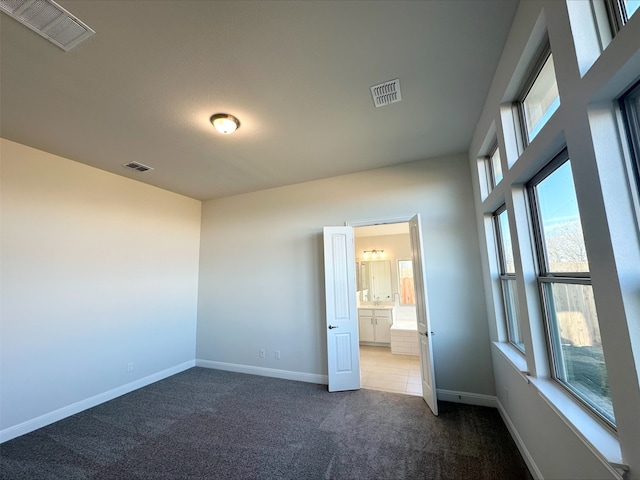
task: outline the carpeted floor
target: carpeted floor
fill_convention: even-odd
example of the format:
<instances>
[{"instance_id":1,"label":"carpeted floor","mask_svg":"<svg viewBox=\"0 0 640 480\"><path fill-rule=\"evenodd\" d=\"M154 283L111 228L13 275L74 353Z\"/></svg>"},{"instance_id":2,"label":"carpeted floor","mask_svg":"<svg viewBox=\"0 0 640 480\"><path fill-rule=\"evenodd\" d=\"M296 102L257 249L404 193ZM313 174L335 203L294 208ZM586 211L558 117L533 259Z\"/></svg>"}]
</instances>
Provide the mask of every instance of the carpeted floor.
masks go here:
<instances>
[{"instance_id":1,"label":"carpeted floor","mask_svg":"<svg viewBox=\"0 0 640 480\"><path fill-rule=\"evenodd\" d=\"M474 479L531 479L527 468L496 409L440 402L440 416L434 417L420 397L369 390L328 394L326 386L193 367L184 372L0 445L0 478L5 479L297 479Z\"/></svg>"}]
</instances>

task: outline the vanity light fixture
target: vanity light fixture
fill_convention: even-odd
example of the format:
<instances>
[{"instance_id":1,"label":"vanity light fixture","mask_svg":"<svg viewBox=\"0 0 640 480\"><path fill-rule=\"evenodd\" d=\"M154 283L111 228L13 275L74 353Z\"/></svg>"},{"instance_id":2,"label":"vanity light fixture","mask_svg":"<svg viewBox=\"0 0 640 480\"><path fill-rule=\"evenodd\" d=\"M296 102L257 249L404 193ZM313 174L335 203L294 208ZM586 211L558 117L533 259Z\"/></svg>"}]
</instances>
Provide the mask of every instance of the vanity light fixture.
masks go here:
<instances>
[{"instance_id":1,"label":"vanity light fixture","mask_svg":"<svg viewBox=\"0 0 640 480\"><path fill-rule=\"evenodd\" d=\"M240 122L235 116L228 114L223 113L219 113L211 116L210 120L213 125L217 131L223 134L231 134L235 132L240 126Z\"/></svg>"},{"instance_id":2,"label":"vanity light fixture","mask_svg":"<svg viewBox=\"0 0 640 480\"><path fill-rule=\"evenodd\" d=\"M364 258L369 258L370 255L372 258L376 258L380 257L380 258L384 257L384 250L373 249L373 250L363 250Z\"/></svg>"}]
</instances>

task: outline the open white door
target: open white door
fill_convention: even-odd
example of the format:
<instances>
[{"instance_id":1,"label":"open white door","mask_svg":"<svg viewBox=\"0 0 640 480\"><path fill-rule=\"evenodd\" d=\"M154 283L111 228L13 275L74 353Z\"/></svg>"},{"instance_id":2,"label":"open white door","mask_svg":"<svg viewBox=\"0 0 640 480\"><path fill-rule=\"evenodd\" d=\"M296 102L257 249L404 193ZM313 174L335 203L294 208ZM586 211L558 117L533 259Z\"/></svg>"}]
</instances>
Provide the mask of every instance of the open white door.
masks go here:
<instances>
[{"instance_id":1,"label":"open white door","mask_svg":"<svg viewBox=\"0 0 640 480\"><path fill-rule=\"evenodd\" d=\"M324 250L327 340L328 372L328 388L330 392L360 389L359 344L356 299L354 233L352 227L324 227Z\"/></svg>"},{"instance_id":2,"label":"open white door","mask_svg":"<svg viewBox=\"0 0 640 480\"><path fill-rule=\"evenodd\" d=\"M427 303L427 296L422 251L422 240L420 219L418 214L409 221L415 291L416 291L416 309L420 347L420 354L423 398L435 415L438 415L438 409L436 392L432 342L432 338L433 332L431 331Z\"/></svg>"}]
</instances>

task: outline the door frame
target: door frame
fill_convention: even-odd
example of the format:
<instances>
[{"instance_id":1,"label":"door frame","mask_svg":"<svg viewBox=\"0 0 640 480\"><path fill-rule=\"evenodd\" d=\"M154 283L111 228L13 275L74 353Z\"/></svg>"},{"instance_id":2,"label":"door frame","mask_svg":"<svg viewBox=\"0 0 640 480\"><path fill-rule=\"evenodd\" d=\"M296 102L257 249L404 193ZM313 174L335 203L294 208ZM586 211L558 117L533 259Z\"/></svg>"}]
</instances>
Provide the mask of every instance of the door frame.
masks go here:
<instances>
[{"instance_id":1,"label":"door frame","mask_svg":"<svg viewBox=\"0 0 640 480\"><path fill-rule=\"evenodd\" d=\"M363 220L355 220L351 221L349 220L345 221L345 226L357 227L370 226L383 225L399 223L408 223L417 213L412 214L395 217L389 217L373 219Z\"/></svg>"},{"instance_id":2,"label":"door frame","mask_svg":"<svg viewBox=\"0 0 640 480\"><path fill-rule=\"evenodd\" d=\"M365 220L349 220L345 221L345 226L356 228L357 227L384 225L399 223L409 223L416 215L420 220L421 216L419 213L418 213L394 217L389 217ZM427 287L426 282L423 271L423 284L421 289L416 289L415 296L419 295L422 297L425 307L427 319L427 326L430 322L430 317L428 309L428 304L426 292ZM420 234L422 241L420 248L423 266L424 268L424 251L423 244L424 240ZM423 363L424 363L422 349L420 349L420 357L421 369L424 368ZM437 402L434 407L430 406L434 414L437 415ZM435 390L433 393L433 401L438 402ZM433 351L431 345L430 354L431 357L428 361L432 361L433 357ZM434 368L432 364L430 368ZM425 402L428 403L425 397ZM416 280L414 278L414 285ZM433 386L435 389L435 383Z\"/></svg>"}]
</instances>

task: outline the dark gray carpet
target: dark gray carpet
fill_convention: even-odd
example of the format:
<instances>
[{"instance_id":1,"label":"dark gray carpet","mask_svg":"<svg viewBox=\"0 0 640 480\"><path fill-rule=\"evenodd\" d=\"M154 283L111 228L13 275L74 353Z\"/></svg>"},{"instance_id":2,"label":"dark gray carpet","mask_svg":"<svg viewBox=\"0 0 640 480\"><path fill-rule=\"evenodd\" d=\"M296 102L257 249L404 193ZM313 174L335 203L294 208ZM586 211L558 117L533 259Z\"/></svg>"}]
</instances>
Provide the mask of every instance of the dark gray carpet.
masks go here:
<instances>
[{"instance_id":1,"label":"dark gray carpet","mask_svg":"<svg viewBox=\"0 0 640 480\"><path fill-rule=\"evenodd\" d=\"M328 394L326 386L199 368L184 372L0 445L0 478L5 479L270 479L531 479L526 466L496 409L440 402L440 417L433 416L421 398L369 390Z\"/></svg>"}]
</instances>

